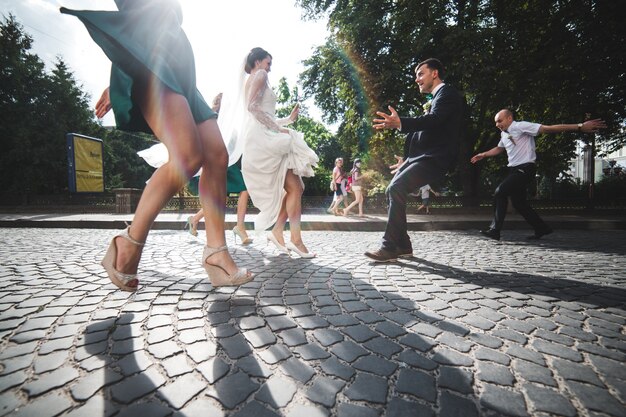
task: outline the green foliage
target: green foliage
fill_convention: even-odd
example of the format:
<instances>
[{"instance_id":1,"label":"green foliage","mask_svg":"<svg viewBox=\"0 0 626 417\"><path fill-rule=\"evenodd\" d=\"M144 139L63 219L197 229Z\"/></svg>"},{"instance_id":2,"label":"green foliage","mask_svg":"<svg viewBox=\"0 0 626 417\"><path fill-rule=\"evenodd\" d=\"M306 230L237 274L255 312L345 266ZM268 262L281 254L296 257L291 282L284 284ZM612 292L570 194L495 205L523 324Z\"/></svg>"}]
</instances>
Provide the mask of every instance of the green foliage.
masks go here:
<instances>
[{"instance_id":1,"label":"green foliage","mask_svg":"<svg viewBox=\"0 0 626 417\"><path fill-rule=\"evenodd\" d=\"M588 194L588 184L582 184L580 180L576 181L569 177L560 177L555 183L552 190L551 195L553 199L585 199ZM542 191L540 188L539 193L539 198L547 198L542 195Z\"/></svg>"},{"instance_id":2,"label":"green foliage","mask_svg":"<svg viewBox=\"0 0 626 417\"><path fill-rule=\"evenodd\" d=\"M368 169L363 171L362 186L367 196L374 196L378 194L384 194L389 182L389 180L382 175L380 171Z\"/></svg>"},{"instance_id":3,"label":"green foliage","mask_svg":"<svg viewBox=\"0 0 626 417\"><path fill-rule=\"evenodd\" d=\"M469 121L461 146L458 169L454 177L465 195L477 195L485 191L480 184L498 169L496 164L482 162L473 167L468 161L472 155L497 145L499 135L492 120L497 111L506 107L516 112L516 119L533 121L545 124L573 123L584 120L587 114L605 119L610 127L597 137L597 143L614 149L626 144L626 136L621 128L626 118L626 64L625 33L622 27L626 17L626 9L618 2L607 0L590 2L586 0L511 0L444 0L435 2L422 0L296 0L310 19L329 15L330 38L305 62L306 68L301 80L306 96L312 96L330 121L340 120L338 136L346 150L353 150L360 139L358 128L373 117L375 110L386 110L392 104L402 116L421 115L420 105L425 101L414 84L414 68L417 62L432 56L439 58L448 67L446 80L464 92L468 105ZM565 170L574 150L574 140L582 135L568 134L539 137L537 144L539 173L553 180ZM373 167L380 169L388 164L402 139L396 133L374 133L368 132L364 149L370 153ZM580 138L590 143L591 138L587 135ZM365 101L370 109L363 113Z\"/></svg>"},{"instance_id":4,"label":"green foliage","mask_svg":"<svg viewBox=\"0 0 626 417\"><path fill-rule=\"evenodd\" d=\"M606 201L614 199L617 197L622 199L626 198L626 175L619 175L617 176L605 176L595 185L594 192L595 198Z\"/></svg>"},{"instance_id":5,"label":"green foliage","mask_svg":"<svg viewBox=\"0 0 626 417\"><path fill-rule=\"evenodd\" d=\"M108 189L119 187L135 187L142 188L151 171L137 156L135 152L150 145L145 138L133 136L130 140L120 132L107 132L95 119L93 112L89 107L89 96L84 92L61 57L57 58L51 73L46 73L44 64L38 56L31 53L32 39L13 16L9 15L0 24L0 149L0 189L2 193L12 194L29 193L51 194L67 192L68 188L66 133L76 133L104 139L105 182Z\"/></svg>"},{"instance_id":6,"label":"green foliage","mask_svg":"<svg viewBox=\"0 0 626 417\"><path fill-rule=\"evenodd\" d=\"M106 132L104 147L105 181L107 189L124 188L137 188L142 189L154 170L142 159L137 154L138 151L145 149L151 146L155 143L154 137L143 133L129 133L117 130L111 130Z\"/></svg>"}]
</instances>

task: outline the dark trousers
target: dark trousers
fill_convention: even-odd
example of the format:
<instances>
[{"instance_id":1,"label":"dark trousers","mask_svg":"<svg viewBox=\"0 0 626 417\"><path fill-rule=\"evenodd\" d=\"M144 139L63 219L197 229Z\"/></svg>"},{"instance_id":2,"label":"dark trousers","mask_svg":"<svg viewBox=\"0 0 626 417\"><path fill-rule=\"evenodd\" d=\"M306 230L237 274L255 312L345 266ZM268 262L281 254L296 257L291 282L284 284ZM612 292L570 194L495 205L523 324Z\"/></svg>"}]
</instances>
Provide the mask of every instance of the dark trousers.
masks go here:
<instances>
[{"instance_id":1,"label":"dark trousers","mask_svg":"<svg viewBox=\"0 0 626 417\"><path fill-rule=\"evenodd\" d=\"M496 189L494 197L494 218L490 227L495 230L501 231L507 210L508 202L509 196L514 207L534 229L537 233L550 229L546 224L531 207L528 202L526 197L528 184L535 180L536 167L534 163L529 163L509 168L509 174Z\"/></svg>"},{"instance_id":2,"label":"dark trousers","mask_svg":"<svg viewBox=\"0 0 626 417\"><path fill-rule=\"evenodd\" d=\"M412 248L411 242L407 232L406 205L408 194L427 184L431 183L438 179L440 171L430 163L424 162L415 162L406 165L395 175L386 190L386 194L389 206L388 211L388 218L382 244L383 248L390 251L401 250L407 250Z\"/></svg>"}]
</instances>

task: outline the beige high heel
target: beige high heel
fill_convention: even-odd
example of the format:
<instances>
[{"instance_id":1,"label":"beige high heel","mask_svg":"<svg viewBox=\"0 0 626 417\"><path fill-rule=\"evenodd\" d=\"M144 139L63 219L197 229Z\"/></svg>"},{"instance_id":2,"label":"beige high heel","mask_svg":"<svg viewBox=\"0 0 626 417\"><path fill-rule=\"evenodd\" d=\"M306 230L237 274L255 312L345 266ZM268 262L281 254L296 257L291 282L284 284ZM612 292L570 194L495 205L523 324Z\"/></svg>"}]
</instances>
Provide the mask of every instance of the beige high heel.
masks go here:
<instances>
[{"instance_id":1,"label":"beige high heel","mask_svg":"<svg viewBox=\"0 0 626 417\"><path fill-rule=\"evenodd\" d=\"M137 274L128 274L120 272L115 269L115 265L117 257L117 248L115 244L116 237L121 237L127 240L137 246L141 247L145 246L143 242L138 242L129 235L130 225L126 229L112 239L109 247L101 264L105 269L111 282L119 288L125 291L133 292L137 290L139 282L137 278ZM129 286L128 284L133 280L137 281L137 286Z\"/></svg>"},{"instance_id":2,"label":"beige high heel","mask_svg":"<svg viewBox=\"0 0 626 417\"><path fill-rule=\"evenodd\" d=\"M238 237L241 241L243 246L244 245L248 245L252 243L253 239L252 239L246 234L244 238L243 234L246 232L242 233L239 229L237 225L235 226L234 226L232 230L234 235ZM236 237L235 239L235 244L236 242Z\"/></svg>"},{"instance_id":3,"label":"beige high heel","mask_svg":"<svg viewBox=\"0 0 626 417\"><path fill-rule=\"evenodd\" d=\"M304 252L299 249L295 244L290 241L286 243L286 247L287 249L295 252L302 258L308 259L316 257L316 253L312 252Z\"/></svg>"},{"instance_id":4,"label":"beige high heel","mask_svg":"<svg viewBox=\"0 0 626 417\"><path fill-rule=\"evenodd\" d=\"M223 251L227 251L227 246L226 245L216 248L212 248L208 246L205 246L203 254L203 266L209 277L213 287L226 286L239 286L253 280L253 275L248 272L246 268L238 268L237 272L229 275L225 269L218 265L207 263L208 258L209 258L215 254Z\"/></svg>"}]
</instances>

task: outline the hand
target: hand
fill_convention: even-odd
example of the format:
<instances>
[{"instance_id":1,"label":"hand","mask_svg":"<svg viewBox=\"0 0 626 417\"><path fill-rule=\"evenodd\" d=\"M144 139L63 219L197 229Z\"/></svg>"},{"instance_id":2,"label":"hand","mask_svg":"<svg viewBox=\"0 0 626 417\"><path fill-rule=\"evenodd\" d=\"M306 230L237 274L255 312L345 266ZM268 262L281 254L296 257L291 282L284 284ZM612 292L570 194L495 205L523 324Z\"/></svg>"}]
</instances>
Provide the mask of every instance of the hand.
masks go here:
<instances>
[{"instance_id":1,"label":"hand","mask_svg":"<svg viewBox=\"0 0 626 417\"><path fill-rule=\"evenodd\" d=\"M592 120L584 121L581 131L585 133L592 133L596 132L600 129L606 128L607 126L605 122L603 120L599 119L596 119Z\"/></svg>"},{"instance_id":2,"label":"hand","mask_svg":"<svg viewBox=\"0 0 626 417\"><path fill-rule=\"evenodd\" d=\"M395 155L393 156L397 159L397 163L389 166L389 167L392 171L391 170L391 174L395 174L400 168L403 165L404 161L403 157L402 157Z\"/></svg>"},{"instance_id":3,"label":"hand","mask_svg":"<svg viewBox=\"0 0 626 417\"><path fill-rule=\"evenodd\" d=\"M289 118L292 122L295 122L297 120L299 113L300 105L301 104L297 103L296 104L292 110L290 115Z\"/></svg>"},{"instance_id":4,"label":"hand","mask_svg":"<svg viewBox=\"0 0 626 417\"><path fill-rule=\"evenodd\" d=\"M471 158L470 162L474 164L479 161L483 159L485 157L483 153L479 153Z\"/></svg>"},{"instance_id":5,"label":"hand","mask_svg":"<svg viewBox=\"0 0 626 417\"><path fill-rule=\"evenodd\" d=\"M287 128L280 127L279 130L280 133L289 134L290 132L291 131Z\"/></svg>"},{"instance_id":6,"label":"hand","mask_svg":"<svg viewBox=\"0 0 626 417\"><path fill-rule=\"evenodd\" d=\"M109 86L103 92L100 98L96 104L95 111L96 109L96 116L100 119L106 115L112 108L109 93Z\"/></svg>"},{"instance_id":7,"label":"hand","mask_svg":"<svg viewBox=\"0 0 626 417\"><path fill-rule=\"evenodd\" d=\"M389 115L382 112L377 112L375 113L383 119L374 119L373 122L376 123L372 126L377 130L390 129L400 129L401 125L400 117L393 107L388 106L390 113Z\"/></svg>"}]
</instances>

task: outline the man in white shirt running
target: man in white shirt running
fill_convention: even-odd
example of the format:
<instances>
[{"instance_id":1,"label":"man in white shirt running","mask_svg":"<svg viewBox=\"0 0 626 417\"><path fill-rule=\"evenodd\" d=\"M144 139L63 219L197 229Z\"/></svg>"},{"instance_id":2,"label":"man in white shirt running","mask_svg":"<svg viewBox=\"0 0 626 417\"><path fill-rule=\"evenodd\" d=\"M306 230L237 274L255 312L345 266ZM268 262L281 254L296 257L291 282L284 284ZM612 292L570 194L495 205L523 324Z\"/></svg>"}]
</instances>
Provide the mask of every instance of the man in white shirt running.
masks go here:
<instances>
[{"instance_id":1,"label":"man in white shirt running","mask_svg":"<svg viewBox=\"0 0 626 417\"><path fill-rule=\"evenodd\" d=\"M430 193L432 192L436 197L440 195L432 189L429 184L426 185L419 188L418 193L421 195L422 203L418 208L416 212L419 213L421 209L425 208L426 214L430 214Z\"/></svg>"},{"instance_id":2,"label":"man in white shirt running","mask_svg":"<svg viewBox=\"0 0 626 417\"><path fill-rule=\"evenodd\" d=\"M534 229L535 233L528 239L539 239L543 236L552 233L552 229L546 224L530 206L526 199L527 185L534 181L536 170L535 136L544 133L576 132L593 133L606 126L605 122L599 119L591 120L576 124L545 125L523 121L518 122L514 121L512 112L506 108L496 113L495 120L496 127L501 130L501 138L497 146L488 151L477 154L471 158L471 163L476 163L484 158L496 156L506 151L508 158L509 175L496 187L494 197L495 203L494 217L489 229L479 232L485 236L496 240L500 240L500 234L506 214L509 196L514 207Z\"/></svg>"}]
</instances>

